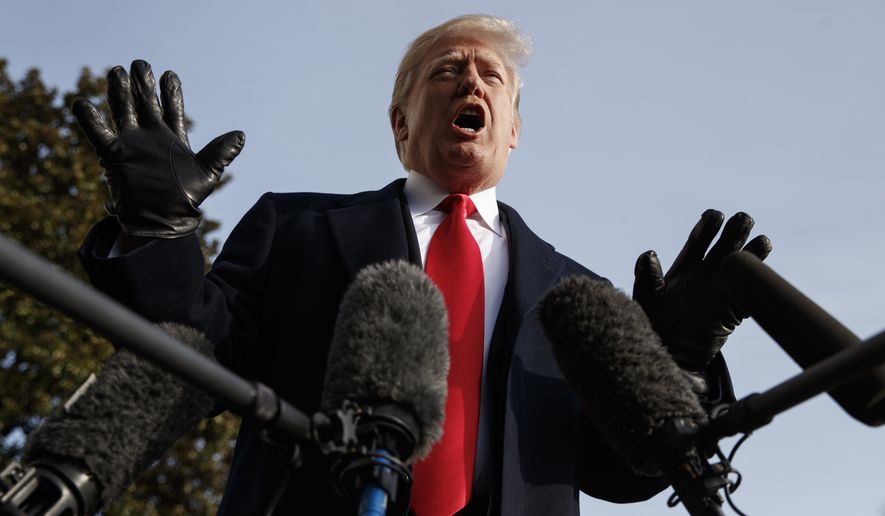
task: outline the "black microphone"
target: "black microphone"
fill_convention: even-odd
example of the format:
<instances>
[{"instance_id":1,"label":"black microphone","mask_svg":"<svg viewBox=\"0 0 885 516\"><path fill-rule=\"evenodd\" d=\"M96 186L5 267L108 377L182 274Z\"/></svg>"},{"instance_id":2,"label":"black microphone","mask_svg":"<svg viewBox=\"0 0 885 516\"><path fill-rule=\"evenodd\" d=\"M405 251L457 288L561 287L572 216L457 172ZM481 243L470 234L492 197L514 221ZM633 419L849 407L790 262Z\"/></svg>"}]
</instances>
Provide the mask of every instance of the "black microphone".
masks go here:
<instances>
[{"instance_id":1,"label":"black microphone","mask_svg":"<svg viewBox=\"0 0 885 516\"><path fill-rule=\"evenodd\" d=\"M688 379L666 350L642 309L635 301L606 283L586 277L575 276L564 280L550 291L542 301L540 315L545 333L552 344L553 353L565 378L605 440L637 473L646 475L665 474L690 514L698 515L721 515L721 500L715 491L727 484L722 472L714 471L695 444L698 434L708 419L691 387Z\"/></svg>"},{"instance_id":2,"label":"black microphone","mask_svg":"<svg viewBox=\"0 0 885 516\"><path fill-rule=\"evenodd\" d=\"M724 258L721 269L722 276L737 302L740 309L749 314L804 370L830 357L858 346L861 341L856 335L749 252L736 252ZM851 416L870 426L877 426L885 423L885 364L869 370L829 391L830 396Z\"/></svg>"},{"instance_id":3,"label":"black microphone","mask_svg":"<svg viewBox=\"0 0 885 516\"><path fill-rule=\"evenodd\" d=\"M410 476L405 466L425 457L442 435L449 364L447 310L441 293L419 267L400 261L368 266L360 271L342 299L330 349L321 407L326 411L357 410L356 444L338 460L333 470L336 491L351 499L360 498L360 514L384 514L384 507L390 500L394 514L406 514L409 500Z\"/></svg>"},{"instance_id":4,"label":"black microphone","mask_svg":"<svg viewBox=\"0 0 885 516\"><path fill-rule=\"evenodd\" d=\"M179 438L201 420L216 411L213 398L129 351L119 350L108 359L96 377L92 377L62 406L29 435L25 451L26 467L14 465L4 472L16 483L3 494L1 513L28 515L84 515L108 505ZM158 326L180 342L204 355L213 356L214 346L198 331L180 324L164 323Z\"/></svg>"}]
</instances>

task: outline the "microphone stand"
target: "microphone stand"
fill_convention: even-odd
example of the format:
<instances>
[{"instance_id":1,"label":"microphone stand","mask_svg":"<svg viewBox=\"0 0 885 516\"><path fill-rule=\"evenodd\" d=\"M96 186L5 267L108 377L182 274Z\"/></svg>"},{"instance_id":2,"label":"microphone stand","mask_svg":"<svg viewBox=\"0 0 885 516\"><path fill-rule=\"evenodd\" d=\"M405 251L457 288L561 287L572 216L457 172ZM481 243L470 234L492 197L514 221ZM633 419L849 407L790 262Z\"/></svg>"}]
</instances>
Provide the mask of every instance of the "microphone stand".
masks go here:
<instances>
[{"instance_id":1,"label":"microphone stand","mask_svg":"<svg viewBox=\"0 0 885 516\"><path fill-rule=\"evenodd\" d=\"M751 253L741 251L732 253L723 260L721 274L738 305L745 305L746 312L804 369L809 370L816 364L830 357L856 349L861 339ZM836 369L824 370L806 380L813 387L817 381L830 382L835 387L826 389L831 397L854 418L870 426L878 426L885 423L885 368L868 368L861 358L840 371ZM863 373L842 386L831 382L846 376L854 366L865 369ZM877 364L882 362L869 355L870 360Z\"/></svg>"},{"instance_id":2,"label":"microphone stand","mask_svg":"<svg viewBox=\"0 0 885 516\"><path fill-rule=\"evenodd\" d=\"M661 443L648 455L647 464L659 464L664 475L675 491L667 505L673 507L680 501L691 516L724 516L722 509L722 498L718 495L719 490L728 486L726 475L729 471L721 464L710 464L705 455L706 450L698 445L700 428L694 421L679 418L669 420L656 432L663 437Z\"/></svg>"},{"instance_id":3,"label":"microphone stand","mask_svg":"<svg viewBox=\"0 0 885 516\"><path fill-rule=\"evenodd\" d=\"M770 423L775 416L821 393L831 390L885 363L885 330L861 343L821 361L789 379L761 393L753 393L731 404L714 408L710 425L703 432L705 439L716 440L741 433L748 433ZM879 398L869 401L868 406L877 405L885 398L885 393L879 393Z\"/></svg>"},{"instance_id":4,"label":"microphone stand","mask_svg":"<svg viewBox=\"0 0 885 516\"><path fill-rule=\"evenodd\" d=\"M681 502L692 516L719 516L723 514L718 490L728 485L725 476L730 471L728 462L711 464L705 459L718 450L718 440L741 433L748 434L770 423L775 416L805 401L848 382L885 362L885 330L858 345L836 354L812 366L791 378L761 393L753 393L731 404L724 404L713 408L709 424L699 429L679 420L671 421L661 430L670 437L655 453L656 460L674 465L667 476ZM871 400L871 405L882 400Z\"/></svg>"},{"instance_id":5,"label":"microphone stand","mask_svg":"<svg viewBox=\"0 0 885 516\"><path fill-rule=\"evenodd\" d=\"M734 252L725 258L721 272L737 299L752 305L751 316L806 370L762 393L753 393L732 404L714 408L711 423L704 433L714 440L739 433L748 433L771 422L775 416L825 391L853 417L870 426L885 424L885 371L875 369L885 363L885 331L861 342L852 332L750 253ZM827 346L813 347L799 354L799 343L823 341ZM778 324L778 313L783 313L792 324ZM756 293L749 284L757 284Z\"/></svg>"},{"instance_id":6,"label":"microphone stand","mask_svg":"<svg viewBox=\"0 0 885 516\"><path fill-rule=\"evenodd\" d=\"M674 431L670 435L679 435L684 443L673 448L684 452L684 460L670 477L675 493L692 516L721 516L721 499L718 494L719 489L728 487L727 474L732 471L729 463L718 449L718 440L741 433L748 434L770 423L775 416L815 396L850 381L885 362L885 330L858 345L834 355L818 363L799 374L761 393L753 393L731 404L725 404L712 408L709 423L693 433ZM723 461L712 465L705 458L718 454ZM676 501L671 498L669 505L675 506ZM878 404L882 399L869 400Z\"/></svg>"}]
</instances>

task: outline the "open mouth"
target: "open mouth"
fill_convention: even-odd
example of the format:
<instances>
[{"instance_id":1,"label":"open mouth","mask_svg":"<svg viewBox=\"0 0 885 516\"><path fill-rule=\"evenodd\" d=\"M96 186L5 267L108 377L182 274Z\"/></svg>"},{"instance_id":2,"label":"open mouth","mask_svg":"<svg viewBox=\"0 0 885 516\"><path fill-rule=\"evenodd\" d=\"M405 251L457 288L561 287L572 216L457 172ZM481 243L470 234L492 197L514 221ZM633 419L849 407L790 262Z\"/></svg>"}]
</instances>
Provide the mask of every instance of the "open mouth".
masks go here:
<instances>
[{"instance_id":1,"label":"open mouth","mask_svg":"<svg viewBox=\"0 0 885 516\"><path fill-rule=\"evenodd\" d=\"M483 109L473 106L469 106L459 113L453 123L456 126L466 132L473 133L477 132L483 128L485 123Z\"/></svg>"}]
</instances>

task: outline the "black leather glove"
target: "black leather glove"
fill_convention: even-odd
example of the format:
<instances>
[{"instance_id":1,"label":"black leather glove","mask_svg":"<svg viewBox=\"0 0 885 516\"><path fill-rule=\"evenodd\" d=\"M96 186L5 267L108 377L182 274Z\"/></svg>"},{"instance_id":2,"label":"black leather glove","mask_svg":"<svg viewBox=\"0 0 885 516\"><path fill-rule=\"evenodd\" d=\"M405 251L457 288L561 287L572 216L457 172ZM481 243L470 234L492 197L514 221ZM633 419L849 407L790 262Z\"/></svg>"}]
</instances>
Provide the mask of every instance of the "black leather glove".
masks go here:
<instances>
[{"instance_id":1,"label":"black leather glove","mask_svg":"<svg viewBox=\"0 0 885 516\"><path fill-rule=\"evenodd\" d=\"M195 231L201 220L200 204L216 187L223 171L241 151L245 141L244 132L233 131L216 138L194 155L188 142L180 80L174 72L166 71L160 79L161 105L156 95L156 84L149 64L141 59L132 62L130 75L119 65L108 72L108 100L118 132L112 131L93 104L82 98L75 100L72 110L84 132L97 153L106 176L111 196L108 211L117 218L126 234L141 237L177 238Z\"/></svg>"},{"instance_id":2,"label":"black leather glove","mask_svg":"<svg viewBox=\"0 0 885 516\"><path fill-rule=\"evenodd\" d=\"M707 253L707 249L722 225L725 216L717 210L706 210L692 230L685 245L666 274L662 274L661 264L654 250L641 254L636 264L633 297L644 309L663 342L679 365L688 371L701 372L709 365L734 329L748 315L739 313L721 278L719 269L723 258L731 252L743 249L765 260L773 247L765 235L758 236L744 246L754 222L750 216L740 211L728 220L719 239Z\"/></svg>"}]
</instances>

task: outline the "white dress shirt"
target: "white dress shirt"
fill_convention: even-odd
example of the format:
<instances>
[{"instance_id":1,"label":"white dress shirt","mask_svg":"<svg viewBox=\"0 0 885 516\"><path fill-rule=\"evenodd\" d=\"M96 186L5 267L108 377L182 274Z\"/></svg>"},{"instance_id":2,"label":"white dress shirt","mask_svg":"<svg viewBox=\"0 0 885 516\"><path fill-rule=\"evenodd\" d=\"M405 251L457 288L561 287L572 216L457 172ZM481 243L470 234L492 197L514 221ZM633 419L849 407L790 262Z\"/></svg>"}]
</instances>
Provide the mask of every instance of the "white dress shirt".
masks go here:
<instances>
[{"instance_id":1,"label":"white dress shirt","mask_svg":"<svg viewBox=\"0 0 885 516\"><path fill-rule=\"evenodd\" d=\"M487 456L489 450L491 408L487 400L486 370L491 339L505 290L509 267L507 235L499 214L494 187L469 196L478 210L467 218L467 226L477 242L482 256L484 275L485 300L482 379L479 426L477 436L476 462L474 472L474 485L487 483L489 468ZM435 209L450 193L419 172L411 171L404 186L404 191L415 229L422 262L424 265L431 237L448 214Z\"/></svg>"}]
</instances>

